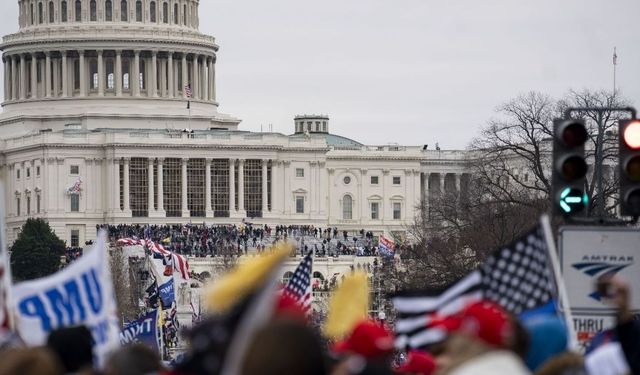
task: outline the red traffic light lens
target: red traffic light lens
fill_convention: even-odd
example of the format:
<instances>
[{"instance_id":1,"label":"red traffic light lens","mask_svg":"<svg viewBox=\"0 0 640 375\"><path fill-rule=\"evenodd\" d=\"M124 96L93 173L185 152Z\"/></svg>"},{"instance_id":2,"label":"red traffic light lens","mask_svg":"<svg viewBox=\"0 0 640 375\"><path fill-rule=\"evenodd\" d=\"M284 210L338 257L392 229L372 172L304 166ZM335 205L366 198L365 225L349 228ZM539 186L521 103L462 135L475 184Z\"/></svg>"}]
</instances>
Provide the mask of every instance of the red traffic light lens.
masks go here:
<instances>
[{"instance_id":1,"label":"red traffic light lens","mask_svg":"<svg viewBox=\"0 0 640 375\"><path fill-rule=\"evenodd\" d=\"M577 147L581 146L585 143L588 138L588 134L586 129L583 123L575 121L567 124L562 128L560 136L564 144L568 147Z\"/></svg>"},{"instance_id":2,"label":"red traffic light lens","mask_svg":"<svg viewBox=\"0 0 640 375\"><path fill-rule=\"evenodd\" d=\"M631 149L640 150L640 121L632 121L627 124L624 129L623 138L626 145Z\"/></svg>"},{"instance_id":3,"label":"red traffic light lens","mask_svg":"<svg viewBox=\"0 0 640 375\"><path fill-rule=\"evenodd\" d=\"M567 158L562 162L560 171L563 178L567 181L574 181L583 177L587 174L588 167L583 157L577 156L571 156Z\"/></svg>"},{"instance_id":4,"label":"red traffic light lens","mask_svg":"<svg viewBox=\"0 0 640 375\"><path fill-rule=\"evenodd\" d=\"M631 158L627 161L627 162L624 169L626 174L629 179L635 182L640 182L640 156L635 156Z\"/></svg>"}]
</instances>

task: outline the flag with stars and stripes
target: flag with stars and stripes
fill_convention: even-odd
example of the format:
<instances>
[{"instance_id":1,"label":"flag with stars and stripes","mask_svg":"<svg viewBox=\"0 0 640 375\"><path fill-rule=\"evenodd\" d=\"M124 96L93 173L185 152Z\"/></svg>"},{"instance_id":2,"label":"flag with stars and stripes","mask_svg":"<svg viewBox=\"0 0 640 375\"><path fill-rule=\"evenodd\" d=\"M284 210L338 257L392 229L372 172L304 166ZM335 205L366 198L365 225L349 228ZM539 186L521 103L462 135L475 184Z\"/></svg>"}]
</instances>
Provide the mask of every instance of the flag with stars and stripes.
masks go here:
<instances>
[{"instance_id":1,"label":"flag with stars and stripes","mask_svg":"<svg viewBox=\"0 0 640 375\"><path fill-rule=\"evenodd\" d=\"M192 99L192 92L191 87L188 83L184 88L185 96L190 99L191 97Z\"/></svg>"},{"instance_id":2,"label":"flag with stars and stripes","mask_svg":"<svg viewBox=\"0 0 640 375\"><path fill-rule=\"evenodd\" d=\"M429 293L413 292L401 293L393 297L393 304L398 313L396 322L397 346L402 347L418 348L439 342L445 338L446 333L442 328L430 327L433 321L462 311L468 304L481 300L491 300L515 315L532 312L537 309L555 305L559 293L551 258L552 240L545 235L543 222L510 244L499 249L490 255L480 267L461 280L442 291Z\"/></svg>"},{"instance_id":3,"label":"flag with stars and stripes","mask_svg":"<svg viewBox=\"0 0 640 375\"><path fill-rule=\"evenodd\" d=\"M311 311L312 295L311 277L312 275L312 265L313 261L312 257L312 253L310 253L304 257L291 278L283 290L283 294L287 295L299 303L307 314Z\"/></svg>"}]
</instances>

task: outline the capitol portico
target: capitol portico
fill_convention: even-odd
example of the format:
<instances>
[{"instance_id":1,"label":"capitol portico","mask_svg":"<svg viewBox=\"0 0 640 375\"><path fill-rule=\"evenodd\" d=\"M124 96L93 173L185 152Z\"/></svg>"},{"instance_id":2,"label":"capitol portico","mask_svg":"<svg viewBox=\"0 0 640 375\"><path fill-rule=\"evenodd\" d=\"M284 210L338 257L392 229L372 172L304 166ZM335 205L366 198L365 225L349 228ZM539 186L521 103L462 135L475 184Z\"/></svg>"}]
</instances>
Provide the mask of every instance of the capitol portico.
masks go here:
<instances>
[{"instance_id":1,"label":"capitol portico","mask_svg":"<svg viewBox=\"0 0 640 375\"><path fill-rule=\"evenodd\" d=\"M262 224L307 224L357 230L365 228L376 233L404 231L413 220L421 200L429 201L446 191L465 191L468 182L463 151L426 150L421 146L367 145L332 133L328 115L301 115L292 120L292 135L239 131L240 119L218 112L215 68L219 49L213 37L199 33L198 0L149 1L117 0L37 1L21 0L19 32L3 37L2 46L5 77L3 111L0 117L0 175L5 186L5 203L10 242L28 217L43 217L70 246L95 238L95 225L107 223L239 223L244 220Z\"/></svg>"}]
</instances>

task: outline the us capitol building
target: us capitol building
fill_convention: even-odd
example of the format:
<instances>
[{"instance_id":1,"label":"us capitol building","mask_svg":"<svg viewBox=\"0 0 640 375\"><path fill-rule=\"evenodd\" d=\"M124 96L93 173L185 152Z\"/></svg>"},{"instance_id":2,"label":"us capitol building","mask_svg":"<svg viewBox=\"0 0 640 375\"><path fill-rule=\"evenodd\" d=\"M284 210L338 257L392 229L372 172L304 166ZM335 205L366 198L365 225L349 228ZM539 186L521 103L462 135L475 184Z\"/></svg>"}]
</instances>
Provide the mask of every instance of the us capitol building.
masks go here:
<instances>
[{"instance_id":1,"label":"us capitol building","mask_svg":"<svg viewBox=\"0 0 640 375\"><path fill-rule=\"evenodd\" d=\"M0 117L0 175L4 185L9 244L13 241L28 217L43 217L69 246L77 246L96 237L96 224L237 223L248 221L258 224L307 224L351 230L368 229L377 234L404 231L413 220L421 200L427 202L443 192L463 189L469 177L465 172L463 151L424 150L423 146L368 145L331 133L328 115L301 115L292 120L292 134L243 132L238 118L218 112L219 104L216 89L216 65L219 48L214 38L199 32L198 0L19 0L19 32L3 37L4 100Z\"/></svg>"}]
</instances>

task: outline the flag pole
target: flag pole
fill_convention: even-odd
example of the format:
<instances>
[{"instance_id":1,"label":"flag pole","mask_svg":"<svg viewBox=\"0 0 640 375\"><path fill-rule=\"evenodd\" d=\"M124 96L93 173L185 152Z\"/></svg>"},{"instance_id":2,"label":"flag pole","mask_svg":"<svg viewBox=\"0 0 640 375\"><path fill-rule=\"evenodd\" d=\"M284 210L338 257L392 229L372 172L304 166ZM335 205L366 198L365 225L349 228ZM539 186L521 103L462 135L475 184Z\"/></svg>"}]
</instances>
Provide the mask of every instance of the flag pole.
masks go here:
<instances>
[{"instance_id":1,"label":"flag pole","mask_svg":"<svg viewBox=\"0 0 640 375\"><path fill-rule=\"evenodd\" d=\"M0 292L4 291L5 294L3 300L4 306L0 306L0 309L4 309L7 315L6 318L7 328L11 331L15 330L14 309L12 295L12 281L10 258L7 246L6 239L5 210L4 201L0 201L0 263L1 261L0 268L5 268L0 283L1 283ZM4 197L4 185L0 182L0 196ZM5 322L0 322L1 324Z\"/></svg>"},{"instance_id":2,"label":"flag pole","mask_svg":"<svg viewBox=\"0 0 640 375\"><path fill-rule=\"evenodd\" d=\"M544 214L541 218L541 223L547 245L548 253L558 292L558 296L569 335L569 349L578 350L579 348L571 310L565 284L561 274L560 262L559 261L554 239L551 228L549 216Z\"/></svg>"},{"instance_id":3,"label":"flag pole","mask_svg":"<svg viewBox=\"0 0 640 375\"><path fill-rule=\"evenodd\" d=\"M615 96L617 88L616 82L616 78L617 60L617 47L614 47L613 62L613 95Z\"/></svg>"}]
</instances>

